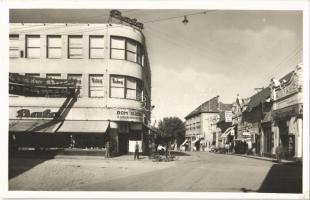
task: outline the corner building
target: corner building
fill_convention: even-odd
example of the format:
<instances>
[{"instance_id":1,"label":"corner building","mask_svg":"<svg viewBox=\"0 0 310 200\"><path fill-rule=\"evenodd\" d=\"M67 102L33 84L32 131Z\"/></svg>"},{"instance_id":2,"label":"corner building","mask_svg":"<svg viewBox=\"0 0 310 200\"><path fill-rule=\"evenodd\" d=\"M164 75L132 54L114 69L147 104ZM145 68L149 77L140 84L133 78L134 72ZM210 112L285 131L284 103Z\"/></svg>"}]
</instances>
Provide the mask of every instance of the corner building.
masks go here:
<instances>
[{"instance_id":1,"label":"corner building","mask_svg":"<svg viewBox=\"0 0 310 200\"><path fill-rule=\"evenodd\" d=\"M21 24L10 24L10 62L9 129L10 135L14 135L15 142L20 146L42 145L47 147L68 146L73 139L75 147L96 147L103 148L108 140L112 147L112 153L123 154L134 150L134 145L137 140L140 144L142 152L146 148L148 128L150 121L151 87L151 72L146 49L144 36L140 30L130 26L119 24L41 24ZM43 88L33 92L38 95L27 95L34 87L26 88L11 81L14 76L20 79L37 78L37 80L54 81L74 80L79 89L79 93L74 101L61 91L43 84ZM51 115L45 113L56 113L57 119ZM17 88L20 93L13 92Z\"/></svg>"}]
</instances>

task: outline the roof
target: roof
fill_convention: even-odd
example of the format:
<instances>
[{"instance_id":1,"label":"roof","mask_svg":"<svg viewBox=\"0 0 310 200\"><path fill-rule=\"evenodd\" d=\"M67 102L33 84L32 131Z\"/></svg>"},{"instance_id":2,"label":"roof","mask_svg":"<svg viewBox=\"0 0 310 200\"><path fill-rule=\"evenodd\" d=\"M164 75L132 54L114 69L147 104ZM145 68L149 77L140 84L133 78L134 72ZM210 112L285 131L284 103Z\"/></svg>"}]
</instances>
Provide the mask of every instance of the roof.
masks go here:
<instances>
[{"instance_id":1,"label":"roof","mask_svg":"<svg viewBox=\"0 0 310 200\"><path fill-rule=\"evenodd\" d=\"M203 103L190 113L184 118L187 119L196 115L198 115L202 113L219 113L220 111L227 110L231 110L232 106L232 104L225 104L219 101L219 96L217 96Z\"/></svg>"},{"instance_id":2,"label":"roof","mask_svg":"<svg viewBox=\"0 0 310 200\"><path fill-rule=\"evenodd\" d=\"M259 92L250 97L250 99L247 105L247 107L246 111L250 111L254 108L258 106L263 102L265 102L266 99L270 97L271 92L269 87L268 87L266 88L265 88Z\"/></svg>"}]
</instances>

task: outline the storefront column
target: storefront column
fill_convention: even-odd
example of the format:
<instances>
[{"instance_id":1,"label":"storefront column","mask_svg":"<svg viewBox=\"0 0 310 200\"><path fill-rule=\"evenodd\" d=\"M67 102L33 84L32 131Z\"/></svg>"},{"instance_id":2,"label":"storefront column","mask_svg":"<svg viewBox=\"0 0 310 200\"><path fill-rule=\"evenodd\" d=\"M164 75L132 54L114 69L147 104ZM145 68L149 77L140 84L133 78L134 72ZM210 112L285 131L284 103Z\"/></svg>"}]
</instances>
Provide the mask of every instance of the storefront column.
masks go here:
<instances>
[{"instance_id":1,"label":"storefront column","mask_svg":"<svg viewBox=\"0 0 310 200\"><path fill-rule=\"evenodd\" d=\"M303 122L302 118L298 118L297 121L298 134L296 138L295 139L295 143L296 141L297 149L296 147L297 151L296 154L295 154L297 158L302 158L303 137Z\"/></svg>"},{"instance_id":2,"label":"storefront column","mask_svg":"<svg viewBox=\"0 0 310 200\"><path fill-rule=\"evenodd\" d=\"M275 121L273 124L272 122L272 129L273 135L272 133L272 138L274 142L273 143L275 144L273 144L271 153L275 155L276 153L276 149L279 145L279 142L280 138L278 125Z\"/></svg>"}]
</instances>

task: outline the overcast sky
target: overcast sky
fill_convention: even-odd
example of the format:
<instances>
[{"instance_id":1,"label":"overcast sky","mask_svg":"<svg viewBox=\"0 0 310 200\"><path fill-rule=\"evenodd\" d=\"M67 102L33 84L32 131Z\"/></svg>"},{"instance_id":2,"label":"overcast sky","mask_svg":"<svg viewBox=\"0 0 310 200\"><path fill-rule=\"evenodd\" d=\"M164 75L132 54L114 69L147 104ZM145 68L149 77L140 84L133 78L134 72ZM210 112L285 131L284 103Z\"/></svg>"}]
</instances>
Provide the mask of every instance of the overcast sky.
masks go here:
<instances>
[{"instance_id":1,"label":"overcast sky","mask_svg":"<svg viewBox=\"0 0 310 200\"><path fill-rule=\"evenodd\" d=\"M271 77L280 78L294 69L296 65L302 61L302 12L296 11L244 11L206 10L207 12L190 16L190 14L199 12L203 10L122 10L124 16L136 18L141 22L145 22L143 33L145 34L152 72L152 104L156 106L153 112L153 120L169 116L178 116L183 120L186 115L206 100L218 95L223 103L232 103L238 93L243 97L251 97L255 92L254 88L268 86ZM10 22L60 22L103 23L107 22L109 10L11 10L10 17ZM187 14L189 23L185 25L181 22Z\"/></svg>"}]
</instances>

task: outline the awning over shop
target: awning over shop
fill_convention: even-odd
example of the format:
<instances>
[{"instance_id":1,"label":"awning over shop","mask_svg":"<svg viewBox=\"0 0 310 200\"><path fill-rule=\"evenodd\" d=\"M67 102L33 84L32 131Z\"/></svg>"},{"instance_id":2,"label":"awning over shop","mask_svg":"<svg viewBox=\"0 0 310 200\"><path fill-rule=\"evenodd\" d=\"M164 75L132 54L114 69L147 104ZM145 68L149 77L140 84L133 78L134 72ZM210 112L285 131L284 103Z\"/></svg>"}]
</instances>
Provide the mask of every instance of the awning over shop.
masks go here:
<instances>
[{"instance_id":1,"label":"awning over shop","mask_svg":"<svg viewBox=\"0 0 310 200\"><path fill-rule=\"evenodd\" d=\"M264 116L263 121L262 119L262 123L266 123L271 122L272 118L271 116L271 112L267 112Z\"/></svg>"},{"instance_id":2,"label":"awning over shop","mask_svg":"<svg viewBox=\"0 0 310 200\"><path fill-rule=\"evenodd\" d=\"M185 144L188 140L189 139L185 139L185 140L181 145L181 146L185 145Z\"/></svg>"},{"instance_id":3,"label":"awning over shop","mask_svg":"<svg viewBox=\"0 0 310 200\"><path fill-rule=\"evenodd\" d=\"M108 128L109 124L109 122L107 121L64 121L64 122L60 128L57 132L84 133L105 133Z\"/></svg>"},{"instance_id":4,"label":"awning over shop","mask_svg":"<svg viewBox=\"0 0 310 200\"><path fill-rule=\"evenodd\" d=\"M195 143L201 139L199 138L195 139L197 140L192 141L192 143Z\"/></svg>"},{"instance_id":5,"label":"awning over shop","mask_svg":"<svg viewBox=\"0 0 310 200\"><path fill-rule=\"evenodd\" d=\"M17 120L14 119L10 120L9 121L9 131L12 132L39 132L54 133L60 125L60 121L49 120L37 119L21 120L15 119Z\"/></svg>"},{"instance_id":6,"label":"awning over shop","mask_svg":"<svg viewBox=\"0 0 310 200\"><path fill-rule=\"evenodd\" d=\"M221 135L221 138L226 138L229 134L234 133L234 126L227 128L225 132Z\"/></svg>"}]
</instances>

